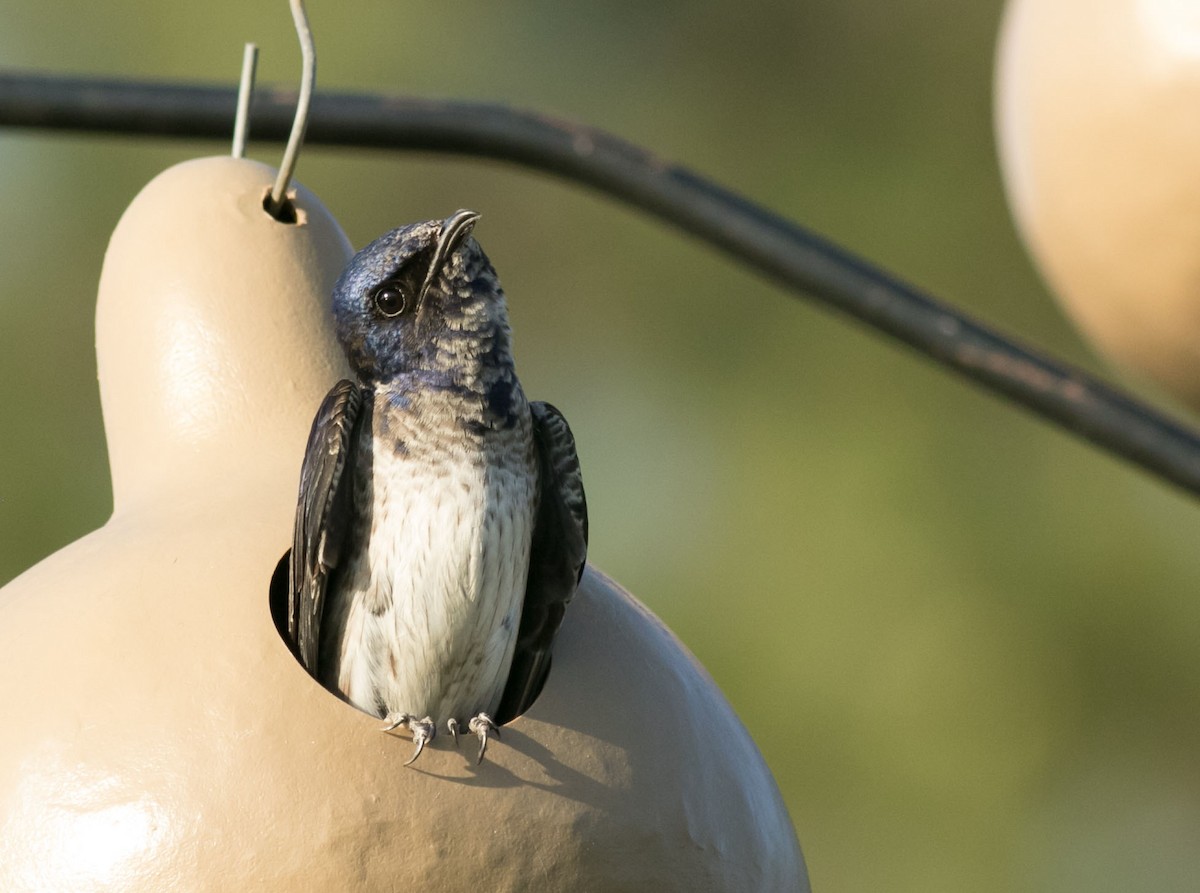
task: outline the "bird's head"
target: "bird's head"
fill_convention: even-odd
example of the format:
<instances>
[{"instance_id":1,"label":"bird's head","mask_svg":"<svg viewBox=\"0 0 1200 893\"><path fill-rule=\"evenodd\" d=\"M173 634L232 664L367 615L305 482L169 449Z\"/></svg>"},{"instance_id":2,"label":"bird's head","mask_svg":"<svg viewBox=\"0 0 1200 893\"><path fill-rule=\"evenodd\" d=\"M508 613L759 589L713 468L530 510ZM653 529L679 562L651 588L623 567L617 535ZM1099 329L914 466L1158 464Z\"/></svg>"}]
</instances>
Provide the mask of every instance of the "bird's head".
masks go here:
<instances>
[{"instance_id":1,"label":"bird's head","mask_svg":"<svg viewBox=\"0 0 1200 893\"><path fill-rule=\"evenodd\" d=\"M334 285L333 309L338 337L354 370L366 382L387 382L405 374L432 384L452 383L482 364L511 364L508 348L508 322L503 294L496 273L471 232L480 215L462 209L446 219L421 222L393 230L368 245L353 258Z\"/></svg>"}]
</instances>

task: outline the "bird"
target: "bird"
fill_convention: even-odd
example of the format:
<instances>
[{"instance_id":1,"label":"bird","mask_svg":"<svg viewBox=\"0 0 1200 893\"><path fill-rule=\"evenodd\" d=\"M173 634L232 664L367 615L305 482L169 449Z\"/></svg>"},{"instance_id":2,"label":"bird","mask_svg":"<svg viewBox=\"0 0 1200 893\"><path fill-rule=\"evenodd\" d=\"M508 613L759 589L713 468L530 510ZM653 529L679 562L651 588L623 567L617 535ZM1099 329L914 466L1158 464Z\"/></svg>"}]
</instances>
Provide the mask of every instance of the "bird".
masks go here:
<instances>
[{"instance_id":1,"label":"bird","mask_svg":"<svg viewBox=\"0 0 1200 893\"><path fill-rule=\"evenodd\" d=\"M443 727L457 742L464 729L479 739L478 764L503 723L523 713L539 694L549 673L553 641L584 572L588 542L587 507L574 437L563 415L548 403L527 400L515 371L506 301L498 276L472 232L480 214L462 209L448 217L397 227L354 255L332 289L334 328L355 378L336 382L316 412L303 459L289 568L288 635L301 664L325 687L359 709L384 719L382 730L409 729L415 748L409 766Z\"/></svg>"}]
</instances>

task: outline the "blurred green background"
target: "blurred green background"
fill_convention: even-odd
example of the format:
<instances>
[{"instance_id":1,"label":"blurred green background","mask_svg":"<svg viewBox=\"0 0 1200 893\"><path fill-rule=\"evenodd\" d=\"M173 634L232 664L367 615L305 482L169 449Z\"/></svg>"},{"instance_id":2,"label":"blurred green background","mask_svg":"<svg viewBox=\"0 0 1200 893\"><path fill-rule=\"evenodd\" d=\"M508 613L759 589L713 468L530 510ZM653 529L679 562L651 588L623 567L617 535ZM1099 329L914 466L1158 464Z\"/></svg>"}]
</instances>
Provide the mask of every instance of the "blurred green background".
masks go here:
<instances>
[{"instance_id":1,"label":"blurred green background","mask_svg":"<svg viewBox=\"0 0 1200 893\"><path fill-rule=\"evenodd\" d=\"M592 515L592 558L651 606L707 665L757 741L784 792L818 891L1193 890L1200 871L1200 654L1196 503L855 326L794 300L709 250L600 196L510 168L458 160L309 148L298 175L337 215L357 246L394 225L470 206L485 213L479 232L510 293L520 372L529 393L564 408L579 441ZM320 54L320 86L500 100L599 125L713 177L1009 331L1086 367L1100 368L1052 303L1015 238L1001 191L991 129L991 71L1000 0L874 0L589 2L308 3ZM92 350L94 293L108 234L135 193L163 167L225 146L0 131L0 583L107 519L110 497ZM294 84L300 67L286 3L0 2L0 66L233 83L245 39L262 45L261 82ZM250 155L277 163L278 147L254 144Z\"/></svg>"}]
</instances>

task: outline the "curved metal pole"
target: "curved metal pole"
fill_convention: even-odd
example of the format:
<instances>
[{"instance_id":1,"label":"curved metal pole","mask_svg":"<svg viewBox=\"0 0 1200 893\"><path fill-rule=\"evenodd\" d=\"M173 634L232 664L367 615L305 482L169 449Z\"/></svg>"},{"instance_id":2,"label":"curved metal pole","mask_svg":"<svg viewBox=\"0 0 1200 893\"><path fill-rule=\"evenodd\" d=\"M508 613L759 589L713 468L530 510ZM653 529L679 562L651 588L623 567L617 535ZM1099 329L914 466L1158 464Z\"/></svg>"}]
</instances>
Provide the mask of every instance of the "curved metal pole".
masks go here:
<instances>
[{"instance_id":1,"label":"curved metal pole","mask_svg":"<svg viewBox=\"0 0 1200 893\"><path fill-rule=\"evenodd\" d=\"M1196 495L1200 495L1200 437L1181 424L1089 374L1029 349L779 216L691 172L597 129L492 104L429 101L361 94L325 94L313 98L307 143L333 146L436 151L502 160L588 185L678 226L789 288L846 313L1087 440ZM0 74L0 125L137 135L226 138L234 108L234 91L222 88L10 74ZM291 108L286 91L259 90L252 105L257 138L280 140L289 132Z\"/></svg>"}]
</instances>

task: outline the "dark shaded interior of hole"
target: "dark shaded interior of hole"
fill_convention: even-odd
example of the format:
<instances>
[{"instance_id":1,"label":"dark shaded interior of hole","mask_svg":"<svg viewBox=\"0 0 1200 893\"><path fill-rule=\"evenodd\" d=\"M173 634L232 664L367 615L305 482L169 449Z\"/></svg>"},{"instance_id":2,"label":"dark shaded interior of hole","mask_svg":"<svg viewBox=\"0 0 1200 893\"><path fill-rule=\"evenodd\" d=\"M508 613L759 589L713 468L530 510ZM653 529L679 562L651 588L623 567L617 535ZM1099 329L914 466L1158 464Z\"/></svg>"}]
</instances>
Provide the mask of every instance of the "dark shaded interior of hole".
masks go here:
<instances>
[{"instance_id":1,"label":"dark shaded interior of hole","mask_svg":"<svg viewBox=\"0 0 1200 893\"><path fill-rule=\"evenodd\" d=\"M517 711L498 711L495 718L497 723L501 725L505 725L527 712L534 705L541 694L553 668L552 658L544 675L537 687L533 690L530 698L523 710Z\"/></svg>"},{"instance_id":2,"label":"dark shaded interior of hole","mask_svg":"<svg viewBox=\"0 0 1200 893\"><path fill-rule=\"evenodd\" d=\"M290 562L290 549L283 555L277 564L270 581L269 592L269 609L277 632L295 659L300 662L299 655L288 633L288 609L290 578L289 566ZM519 717L520 713L511 715L498 713L494 720L500 725L504 725ZM536 702L545 684L545 678L538 687L526 708L526 712ZM546 680L550 676L547 671Z\"/></svg>"},{"instance_id":3,"label":"dark shaded interior of hole","mask_svg":"<svg viewBox=\"0 0 1200 893\"><path fill-rule=\"evenodd\" d=\"M285 198L279 210L278 214L271 214L270 208L271 202L271 195L269 191L264 199L263 204L264 210L277 221L281 223L293 225L297 223L298 218L295 206L290 199Z\"/></svg>"},{"instance_id":4,"label":"dark shaded interior of hole","mask_svg":"<svg viewBox=\"0 0 1200 893\"><path fill-rule=\"evenodd\" d=\"M290 577L290 550L287 550L279 561L271 577L269 591L269 609L277 632L296 660L300 661L299 653L293 644L288 631L288 612Z\"/></svg>"}]
</instances>

